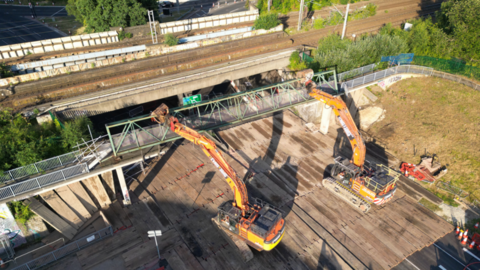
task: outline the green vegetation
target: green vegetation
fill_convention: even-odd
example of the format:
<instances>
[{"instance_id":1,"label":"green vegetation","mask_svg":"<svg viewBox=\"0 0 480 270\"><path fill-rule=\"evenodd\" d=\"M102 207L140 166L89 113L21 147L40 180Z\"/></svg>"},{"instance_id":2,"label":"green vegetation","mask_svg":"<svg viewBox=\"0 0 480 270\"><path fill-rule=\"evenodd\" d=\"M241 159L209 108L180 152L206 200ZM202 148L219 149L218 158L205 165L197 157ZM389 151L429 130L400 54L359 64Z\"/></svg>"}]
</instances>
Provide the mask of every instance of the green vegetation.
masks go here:
<instances>
[{"instance_id":1,"label":"green vegetation","mask_svg":"<svg viewBox=\"0 0 480 270\"><path fill-rule=\"evenodd\" d=\"M171 33L167 33L169 34L166 34L164 38L165 38L164 43L165 44L169 46L174 46L178 44L179 39L172 34Z\"/></svg>"},{"instance_id":2,"label":"green vegetation","mask_svg":"<svg viewBox=\"0 0 480 270\"><path fill-rule=\"evenodd\" d=\"M423 205L427 208L433 211L434 212L442 210L439 206L424 198L420 199L419 203Z\"/></svg>"},{"instance_id":3,"label":"green vegetation","mask_svg":"<svg viewBox=\"0 0 480 270\"><path fill-rule=\"evenodd\" d=\"M132 38L133 36L133 34L128 32L122 31L121 30L118 34L119 41L120 40L122 40L126 38Z\"/></svg>"},{"instance_id":4,"label":"green vegetation","mask_svg":"<svg viewBox=\"0 0 480 270\"><path fill-rule=\"evenodd\" d=\"M0 171L3 171L30 164L48 158L72 151L77 142L82 142L82 138L90 141L90 137L87 125L93 126L89 119L85 117L79 118L66 123L63 130L58 123L45 123L39 126L35 119L30 120L24 117L20 114L14 114L9 110L4 110L0 112L0 142Z\"/></svg>"},{"instance_id":5,"label":"green vegetation","mask_svg":"<svg viewBox=\"0 0 480 270\"><path fill-rule=\"evenodd\" d=\"M306 63L301 59L298 52L296 51L292 53L289 59L290 63L288 66L288 68L294 71L297 71L306 69L307 67Z\"/></svg>"},{"instance_id":6,"label":"green vegetation","mask_svg":"<svg viewBox=\"0 0 480 270\"><path fill-rule=\"evenodd\" d=\"M337 12L333 12L329 17L325 19L321 18L321 17L314 20L313 28L317 29L322 29L328 26L340 24L342 23L344 19L342 15ZM367 18L375 15L376 13L377 6L375 4L369 3L369 4L364 7L366 8L360 8L356 10L349 14L348 19L348 21L357 20Z\"/></svg>"},{"instance_id":7,"label":"green vegetation","mask_svg":"<svg viewBox=\"0 0 480 270\"><path fill-rule=\"evenodd\" d=\"M28 205L24 205L21 201L13 201L7 204L16 221L24 225L25 225L27 221L35 215L30 209Z\"/></svg>"},{"instance_id":8,"label":"green vegetation","mask_svg":"<svg viewBox=\"0 0 480 270\"><path fill-rule=\"evenodd\" d=\"M405 31L393 28L390 23L381 29L380 34L400 37L407 43L409 48L407 52L411 52L420 55L446 59L459 59L465 63L474 66L480 66L480 39L478 38L480 34L480 16L476 13L480 8L480 1L476 0L455 1L451 0L442 4L441 10L437 13L438 23L434 23L430 18L423 20L419 19L410 22L413 26L411 31Z\"/></svg>"},{"instance_id":9,"label":"green vegetation","mask_svg":"<svg viewBox=\"0 0 480 270\"><path fill-rule=\"evenodd\" d=\"M300 5L300 1L292 0L272 0L271 5L271 11L278 13L282 13L285 14L289 12L299 10ZM362 1L369 1L367 0L315 0L311 1L306 1L307 6L309 11L318 10L328 6L332 6L333 4L338 5L338 4L345 5L349 3L354 3ZM261 14L268 12L268 0L258 0L257 5Z\"/></svg>"},{"instance_id":10,"label":"green vegetation","mask_svg":"<svg viewBox=\"0 0 480 270\"><path fill-rule=\"evenodd\" d=\"M13 72L10 69L5 63L0 63L0 76L1 78L5 78L14 76Z\"/></svg>"},{"instance_id":11,"label":"green vegetation","mask_svg":"<svg viewBox=\"0 0 480 270\"><path fill-rule=\"evenodd\" d=\"M257 29L263 29L268 30L277 26L281 23L279 19L278 18L278 14L274 13L267 13L269 14L264 14L259 16L255 21L254 24L254 28Z\"/></svg>"},{"instance_id":12,"label":"green vegetation","mask_svg":"<svg viewBox=\"0 0 480 270\"><path fill-rule=\"evenodd\" d=\"M124 27L142 25L146 23L147 19L147 9L153 9L155 13L155 17L158 17L158 12L156 11L157 3L155 0L120 0L116 1L104 0L69 0L66 9L69 15L73 15L79 23L83 23L86 28L85 30L87 33L108 31L112 27Z\"/></svg>"},{"instance_id":13,"label":"green vegetation","mask_svg":"<svg viewBox=\"0 0 480 270\"><path fill-rule=\"evenodd\" d=\"M337 66L337 72L342 72L366 65L373 63L380 62L381 56L390 55L396 55L405 52L408 48L407 44L400 38L382 35L361 37L360 39L354 42L348 39L341 40L340 36L334 34L324 38L319 41L319 45L314 57L315 61L311 66L315 71L322 67L326 67Z\"/></svg>"}]
</instances>

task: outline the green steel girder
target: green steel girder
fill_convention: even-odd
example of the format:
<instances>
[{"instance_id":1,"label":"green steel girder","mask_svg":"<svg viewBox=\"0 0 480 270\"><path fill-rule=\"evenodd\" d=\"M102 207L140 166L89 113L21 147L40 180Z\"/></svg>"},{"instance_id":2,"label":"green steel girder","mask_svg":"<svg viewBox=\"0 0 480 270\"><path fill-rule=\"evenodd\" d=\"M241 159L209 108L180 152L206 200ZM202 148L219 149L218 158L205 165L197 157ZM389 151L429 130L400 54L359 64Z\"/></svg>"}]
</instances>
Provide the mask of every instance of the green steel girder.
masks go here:
<instances>
[{"instance_id":1,"label":"green steel girder","mask_svg":"<svg viewBox=\"0 0 480 270\"><path fill-rule=\"evenodd\" d=\"M202 126L202 119L206 117L206 121L211 120L216 114L222 122L222 111L234 119L221 124L198 129L199 132L215 129L249 120L262 115L268 114L298 105L312 101L308 96L302 95L301 90L295 87L295 84L300 82L301 78L287 81L266 86L238 93L234 93L227 96L214 99L194 104L170 109L170 114L182 121L182 119L187 119L185 112L195 112L190 116L197 116L200 122L198 126ZM125 120L118 121L106 124L106 128L114 155L116 156L161 144L179 139L179 136L167 138L168 127L163 127L158 135L153 134L138 124L138 122L151 119L151 115L144 115ZM313 75L312 80L321 85L327 85L338 93L336 73L333 69L332 71L320 72ZM132 134L135 141L136 147L130 148L126 150L121 149L124 142L128 134ZM137 135L138 132L145 132L153 142L146 144L141 144ZM115 127L123 127L123 131L117 136L117 143L116 144L110 130ZM327 78L332 75L335 79L333 85L328 82ZM256 113L247 116L248 111L253 109L251 107L256 108ZM282 98L288 98L288 104L280 105ZM258 112L260 107L268 107L268 111ZM297 100L292 99L296 93ZM205 114L201 114L201 108Z\"/></svg>"}]
</instances>

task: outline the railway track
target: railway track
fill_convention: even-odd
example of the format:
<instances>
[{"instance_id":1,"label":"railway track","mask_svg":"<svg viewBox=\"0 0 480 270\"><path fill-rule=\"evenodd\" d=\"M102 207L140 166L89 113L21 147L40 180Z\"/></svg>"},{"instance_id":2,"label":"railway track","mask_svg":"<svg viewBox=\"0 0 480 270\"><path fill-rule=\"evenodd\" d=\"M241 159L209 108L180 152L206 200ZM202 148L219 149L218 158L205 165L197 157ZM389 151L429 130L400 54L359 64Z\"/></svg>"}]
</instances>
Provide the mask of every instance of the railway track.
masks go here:
<instances>
[{"instance_id":1,"label":"railway track","mask_svg":"<svg viewBox=\"0 0 480 270\"><path fill-rule=\"evenodd\" d=\"M285 33L277 33L251 38L247 40L239 40L206 47L196 50L179 53L144 59L95 70L82 72L75 76L69 75L65 75L35 82L21 84L15 87L15 94L9 98L10 101L22 99L45 94L60 89L115 77L119 77L155 69L163 68L174 65L185 64L191 62L209 58L221 54L231 53L242 50L250 50L260 46L271 45L275 45L277 50L304 45L316 46L319 39L333 32L341 32L341 25L337 25L318 30L311 30L297 35L289 36ZM349 22L347 29L347 35L354 33L359 34L378 31L385 23L391 23L394 25L398 25L409 19L417 18L430 15L440 8L440 3L425 5L420 5L418 10L397 10L397 12L381 13L376 16L361 20ZM410 4L416 1L406 1L404 2ZM254 53L247 56L254 56ZM143 62L139 66L138 62ZM195 55L191 54L196 51ZM134 63L136 67L133 68ZM256 54L262 54L262 52Z\"/></svg>"}]
</instances>

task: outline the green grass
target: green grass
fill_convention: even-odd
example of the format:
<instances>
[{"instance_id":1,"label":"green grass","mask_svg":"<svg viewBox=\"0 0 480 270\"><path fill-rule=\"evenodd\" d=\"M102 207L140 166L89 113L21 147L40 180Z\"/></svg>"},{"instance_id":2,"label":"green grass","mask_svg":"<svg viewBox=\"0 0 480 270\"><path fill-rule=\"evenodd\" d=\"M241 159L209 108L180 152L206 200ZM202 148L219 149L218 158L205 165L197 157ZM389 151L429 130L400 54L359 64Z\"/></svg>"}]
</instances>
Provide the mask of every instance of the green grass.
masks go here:
<instances>
[{"instance_id":1,"label":"green grass","mask_svg":"<svg viewBox=\"0 0 480 270\"><path fill-rule=\"evenodd\" d=\"M434 212L442 210L439 206L424 198L423 198L418 202L420 203L426 207L427 208L433 211Z\"/></svg>"}]
</instances>

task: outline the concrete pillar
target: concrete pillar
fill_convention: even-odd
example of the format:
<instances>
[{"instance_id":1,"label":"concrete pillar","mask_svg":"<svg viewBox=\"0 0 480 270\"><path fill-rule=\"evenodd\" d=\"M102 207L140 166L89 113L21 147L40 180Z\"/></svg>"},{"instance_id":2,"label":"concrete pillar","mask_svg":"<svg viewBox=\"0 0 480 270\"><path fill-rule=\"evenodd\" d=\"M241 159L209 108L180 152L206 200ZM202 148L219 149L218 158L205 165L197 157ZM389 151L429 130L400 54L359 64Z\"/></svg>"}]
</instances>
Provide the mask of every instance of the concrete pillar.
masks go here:
<instances>
[{"instance_id":1,"label":"concrete pillar","mask_svg":"<svg viewBox=\"0 0 480 270\"><path fill-rule=\"evenodd\" d=\"M323 109L320 126L320 130L319 130L322 134L326 135L328 132L330 120L331 119L332 107L325 105L325 106Z\"/></svg>"},{"instance_id":2,"label":"concrete pillar","mask_svg":"<svg viewBox=\"0 0 480 270\"><path fill-rule=\"evenodd\" d=\"M183 106L183 94L177 94L178 102L178 106Z\"/></svg>"},{"instance_id":3,"label":"concrete pillar","mask_svg":"<svg viewBox=\"0 0 480 270\"><path fill-rule=\"evenodd\" d=\"M116 170L118 179L120 184L121 191L124 198L123 204L126 205L130 205L131 203L131 199L130 199L128 187L126 183L122 168L117 168Z\"/></svg>"}]
</instances>

